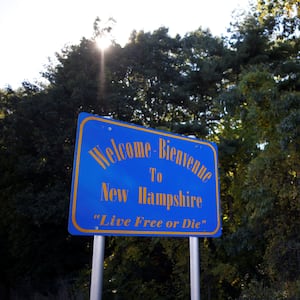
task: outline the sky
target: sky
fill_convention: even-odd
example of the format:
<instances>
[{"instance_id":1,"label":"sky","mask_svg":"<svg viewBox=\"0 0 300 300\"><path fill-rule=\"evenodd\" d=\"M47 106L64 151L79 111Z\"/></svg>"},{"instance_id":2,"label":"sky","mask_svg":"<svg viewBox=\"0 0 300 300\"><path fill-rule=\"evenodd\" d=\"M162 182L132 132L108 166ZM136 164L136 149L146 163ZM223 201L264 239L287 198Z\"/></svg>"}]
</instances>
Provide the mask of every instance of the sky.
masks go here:
<instances>
[{"instance_id":1,"label":"sky","mask_svg":"<svg viewBox=\"0 0 300 300\"><path fill-rule=\"evenodd\" d=\"M213 35L219 35L226 34L226 30L230 23L233 10L247 9L250 0L153 0L149 1L141 0L0 0L0 88L11 86L14 90L20 86L22 81L27 80L33 83L40 78L40 74L49 63L49 58L53 59L56 53L68 45L79 44L82 37L91 38L93 34L93 23L98 15L103 22L112 16L116 21L114 35L118 43L123 45L127 42L131 32L135 30L153 31L162 26L169 28L169 34L174 37L177 33L183 36L187 33L196 30L200 27L210 29Z\"/></svg>"}]
</instances>

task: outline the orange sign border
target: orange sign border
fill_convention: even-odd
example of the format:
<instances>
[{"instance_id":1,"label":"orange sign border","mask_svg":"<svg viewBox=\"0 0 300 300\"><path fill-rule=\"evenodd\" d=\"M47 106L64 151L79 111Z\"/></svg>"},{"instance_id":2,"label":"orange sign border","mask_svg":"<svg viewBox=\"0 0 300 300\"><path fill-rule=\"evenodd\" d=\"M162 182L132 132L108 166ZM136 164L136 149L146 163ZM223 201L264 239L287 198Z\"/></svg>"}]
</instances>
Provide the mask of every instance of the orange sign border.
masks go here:
<instances>
[{"instance_id":1,"label":"orange sign border","mask_svg":"<svg viewBox=\"0 0 300 300\"><path fill-rule=\"evenodd\" d=\"M100 117L92 116L87 114L86 118L82 120L79 129L76 158L75 170L74 174L73 191L71 201L72 205L71 212L71 216L72 224L79 232L91 235L95 234L100 235L132 235L136 236L141 235L146 236L183 236L212 237L218 233L221 228L221 215L220 210L219 187L217 159L217 154L215 148L208 142L177 135L171 134L165 132L138 126L116 121L112 119L108 119ZM217 219L217 225L215 230L210 232L163 231L128 230L94 229L86 229L79 226L76 220L76 207L77 199L78 181L80 165L81 150L84 126L90 121L96 121L128 128L154 134L200 144L208 146L212 149L214 156L214 170L216 185L216 189L215 193L216 197Z\"/></svg>"}]
</instances>

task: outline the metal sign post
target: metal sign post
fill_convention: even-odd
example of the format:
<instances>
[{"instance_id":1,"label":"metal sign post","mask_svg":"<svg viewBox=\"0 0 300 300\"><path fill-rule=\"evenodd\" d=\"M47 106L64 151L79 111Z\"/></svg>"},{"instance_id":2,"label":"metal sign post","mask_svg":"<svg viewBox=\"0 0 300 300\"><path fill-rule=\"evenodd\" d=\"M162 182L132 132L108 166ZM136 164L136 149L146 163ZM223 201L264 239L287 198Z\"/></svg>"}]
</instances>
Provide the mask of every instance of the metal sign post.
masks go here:
<instances>
[{"instance_id":1,"label":"metal sign post","mask_svg":"<svg viewBox=\"0 0 300 300\"><path fill-rule=\"evenodd\" d=\"M102 285L103 279L104 261L105 239L105 237L100 235L96 235L94 236L93 247L92 270L91 278L90 299L91 300L101 300L102 296Z\"/></svg>"},{"instance_id":2,"label":"metal sign post","mask_svg":"<svg viewBox=\"0 0 300 300\"><path fill-rule=\"evenodd\" d=\"M197 237L189 237L190 258L190 284L191 296L191 300L200 300L200 258L199 249L199 241Z\"/></svg>"}]
</instances>

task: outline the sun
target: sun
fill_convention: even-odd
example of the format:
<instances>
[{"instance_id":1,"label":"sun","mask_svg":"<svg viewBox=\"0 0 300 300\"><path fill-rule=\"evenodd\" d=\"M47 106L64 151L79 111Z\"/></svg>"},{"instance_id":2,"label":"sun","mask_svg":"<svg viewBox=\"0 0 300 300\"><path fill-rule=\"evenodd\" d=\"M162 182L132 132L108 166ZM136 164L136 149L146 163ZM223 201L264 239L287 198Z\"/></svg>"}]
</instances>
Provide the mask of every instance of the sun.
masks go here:
<instances>
[{"instance_id":1,"label":"sun","mask_svg":"<svg viewBox=\"0 0 300 300\"><path fill-rule=\"evenodd\" d=\"M100 50L105 50L111 46L112 45L112 41L109 37L104 35L105 36L97 37L96 39L96 43Z\"/></svg>"}]
</instances>

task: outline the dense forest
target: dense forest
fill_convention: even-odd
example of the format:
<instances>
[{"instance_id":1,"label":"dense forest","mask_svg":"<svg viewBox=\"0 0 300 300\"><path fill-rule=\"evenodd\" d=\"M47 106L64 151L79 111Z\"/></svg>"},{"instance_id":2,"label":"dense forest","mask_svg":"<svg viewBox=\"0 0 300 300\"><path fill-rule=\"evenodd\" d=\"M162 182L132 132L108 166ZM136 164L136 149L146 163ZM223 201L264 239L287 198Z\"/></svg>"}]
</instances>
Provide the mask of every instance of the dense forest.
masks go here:
<instances>
[{"instance_id":1,"label":"dense forest","mask_svg":"<svg viewBox=\"0 0 300 300\"><path fill-rule=\"evenodd\" d=\"M44 83L23 82L22 87L15 90L8 87L0 90L0 299L88 299L92 256L92 237L71 236L67 229L77 117L80 112L88 112L132 123L213 141L218 144L223 229L221 238L200 238L201 268L201 298L210 300L235 299L300 299L300 37L300 0L259 0L252 10L233 19L226 37L217 37L201 28L182 36L170 37L167 28L162 27L152 32L132 32L129 42L123 48L115 42L103 54L96 45L97 36L111 33L112 27L101 27L101 21L96 18L93 39L82 38L79 44L66 47L56 54L57 61L49 65L43 72ZM190 299L188 238L112 237L106 239L103 299Z\"/></svg>"}]
</instances>

